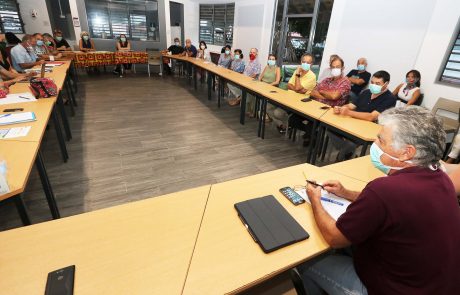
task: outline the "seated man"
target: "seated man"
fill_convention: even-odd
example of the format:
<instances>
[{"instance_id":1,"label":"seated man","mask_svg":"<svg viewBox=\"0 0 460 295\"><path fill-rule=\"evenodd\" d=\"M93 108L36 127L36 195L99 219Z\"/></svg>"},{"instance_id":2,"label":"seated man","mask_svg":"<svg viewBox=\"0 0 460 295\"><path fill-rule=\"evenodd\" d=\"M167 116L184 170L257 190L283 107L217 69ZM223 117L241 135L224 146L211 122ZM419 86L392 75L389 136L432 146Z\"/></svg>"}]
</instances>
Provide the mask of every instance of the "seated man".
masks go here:
<instances>
[{"instance_id":1,"label":"seated man","mask_svg":"<svg viewBox=\"0 0 460 295\"><path fill-rule=\"evenodd\" d=\"M37 62L38 58L35 53L33 47L36 46L36 39L31 35L26 34L22 39L22 43L18 44L11 49L11 56L12 64L15 70L20 73L23 73L25 69L29 69L35 66L43 64L45 62L42 60L38 61Z\"/></svg>"},{"instance_id":2,"label":"seated man","mask_svg":"<svg viewBox=\"0 0 460 295\"><path fill-rule=\"evenodd\" d=\"M354 69L350 71L347 75L348 78L351 83L350 99L353 101L357 98L362 91L368 84L371 77L371 75L367 70L366 72L367 62L366 58L359 58L357 64L357 69Z\"/></svg>"},{"instance_id":3,"label":"seated man","mask_svg":"<svg viewBox=\"0 0 460 295\"><path fill-rule=\"evenodd\" d=\"M43 35L39 33L35 33L33 36L36 40L36 46L32 47L34 48L34 52L37 56L38 57L47 60L51 59L50 58L50 56L52 56L56 59L62 58L62 54L57 51L49 51L44 39Z\"/></svg>"},{"instance_id":4,"label":"seated man","mask_svg":"<svg viewBox=\"0 0 460 295\"><path fill-rule=\"evenodd\" d=\"M417 106L410 106L406 108L394 108L381 114L378 122L384 126L371 148L371 160L375 167L389 175L370 181L362 192L348 190L336 181L328 181L321 184L326 190L352 202L344 213L335 221L325 210L321 202L321 192L319 186L307 185L307 191L316 223L326 242L333 248L351 247L352 256L345 251L329 252L303 264L298 267L308 294L320 294L324 291L330 294L460 294L460 212L454 187L450 179L440 168L440 164L446 139L442 121L427 110Z\"/></svg>"},{"instance_id":5,"label":"seated man","mask_svg":"<svg viewBox=\"0 0 460 295\"><path fill-rule=\"evenodd\" d=\"M162 54L167 54L176 55L184 53L184 49L181 45L180 40L177 36L174 40L174 44L169 47L165 50L161 51ZM168 58L163 58L163 64L164 70L165 68L168 75L172 74L175 67L176 62L173 58L172 60ZM171 68L169 65L171 62Z\"/></svg>"},{"instance_id":6,"label":"seated man","mask_svg":"<svg viewBox=\"0 0 460 295\"><path fill-rule=\"evenodd\" d=\"M54 37L55 41L56 49L60 51L70 51L72 50L68 42L63 38L62 31L60 30L55 30L54 33Z\"/></svg>"},{"instance_id":7,"label":"seated man","mask_svg":"<svg viewBox=\"0 0 460 295\"><path fill-rule=\"evenodd\" d=\"M294 92L299 93L305 95L305 98L309 98L312 91L316 85L316 76L311 69L311 65L313 64L313 56L309 53L304 53L301 58L301 64L296 70L291 77L288 83L288 92ZM288 116L288 114L283 108L277 107L271 104L267 104L267 114L278 123L277 127L278 131L282 134L286 132L286 128ZM301 124L301 122L305 119L300 116L294 114L291 118L291 122L299 122L295 124Z\"/></svg>"},{"instance_id":8,"label":"seated man","mask_svg":"<svg viewBox=\"0 0 460 295\"><path fill-rule=\"evenodd\" d=\"M197 55L197 50L195 46L191 44L191 40L190 39L186 39L186 45L185 45L183 53L181 55L195 58ZM192 73L192 67L191 63L186 63L187 72L191 77Z\"/></svg>"},{"instance_id":9,"label":"seated man","mask_svg":"<svg viewBox=\"0 0 460 295\"><path fill-rule=\"evenodd\" d=\"M334 113L339 115L350 116L354 118L373 122L377 120L379 114L386 110L395 106L396 102L396 97L388 90L388 86L390 79L390 74L385 71L378 71L372 76L371 83L368 89L361 92L357 99L344 106L334 108ZM340 161L351 158L357 146L356 144L346 139L331 132L327 133L333 145L340 149L338 160Z\"/></svg>"}]
</instances>

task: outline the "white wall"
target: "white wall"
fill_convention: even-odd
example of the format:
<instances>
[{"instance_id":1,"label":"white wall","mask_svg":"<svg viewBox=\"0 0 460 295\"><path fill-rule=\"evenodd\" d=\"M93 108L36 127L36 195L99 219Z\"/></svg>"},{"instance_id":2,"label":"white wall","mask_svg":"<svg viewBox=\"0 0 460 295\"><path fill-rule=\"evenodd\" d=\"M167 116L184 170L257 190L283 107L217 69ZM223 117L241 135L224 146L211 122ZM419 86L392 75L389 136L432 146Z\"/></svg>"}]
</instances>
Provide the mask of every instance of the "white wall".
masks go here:
<instances>
[{"instance_id":1,"label":"white wall","mask_svg":"<svg viewBox=\"0 0 460 295\"><path fill-rule=\"evenodd\" d=\"M460 1L456 0L407 0L403 1L389 0L384 2L373 0L335 0L324 53L324 58L321 64L321 72L328 68L328 57L332 54L339 54L345 61L346 69L349 70L355 67L357 59L362 56L368 58L369 65L368 70L372 73L378 70L387 70L391 75L390 89L392 90L405 79L405 74L412 69L420 70L422 77L422 90L425 94L424 105L431 108L438 97L455 98L460 100L460 93L459 88L437 83L437 79L450 43L457 29L457 25L460 15Z\"/></svg>"},{"instance_id":2,"label":"white wall","mask_svg":"<svg viewBox=\"0 0 460 295\"><path fill-rule=\"evenodd\" d=\"M46 0L18 0L21 16L24 23L24 27L25 33L29 34L38 33L36 32L43 33L47 32L51 34L51 28L50 21L46 4ZM32 17L31 14L32 10L37 10L37 17Z\"/></svg>"},{"instance_id":3,"label":"white wall","mask_svg":"<svg viewBox=\"0 0 460 295\"><path fill-rule=\"evenodd\" d=\"M431 108L439 97L443 97L460 101L460 88L437 82L439 78L440 70L443 67L447 51L450 50L451 42L456 35L460 27L458 25L460 18L460 1L456 0L438 0L436 6L432 12L432 16L429 24L428 29L421 47L414 67L420 71L422 75L423 90L425 94L424 103L427 107Z\"/></svg>"},{"instance_id":4,"label":"white wall","mask_svg":"<svg viewBox=\"0 0 460 295\"><path fill-rule=\"evenodd\" d=\"M173 2L180 3L184 5L184 35L186 39L189 38L192 40L192 44L197 45L199 42L199 6L197 2L190 0L174 0ZM164 10L166 21L166 32L167 48L172 44L172 40L176 37L182 38L179 36L172 36L171 30L170 19L170 5L168 0L165 0L165 12ZM186 40L180 40L183 42Z\"/></svg>"}]
</instances>

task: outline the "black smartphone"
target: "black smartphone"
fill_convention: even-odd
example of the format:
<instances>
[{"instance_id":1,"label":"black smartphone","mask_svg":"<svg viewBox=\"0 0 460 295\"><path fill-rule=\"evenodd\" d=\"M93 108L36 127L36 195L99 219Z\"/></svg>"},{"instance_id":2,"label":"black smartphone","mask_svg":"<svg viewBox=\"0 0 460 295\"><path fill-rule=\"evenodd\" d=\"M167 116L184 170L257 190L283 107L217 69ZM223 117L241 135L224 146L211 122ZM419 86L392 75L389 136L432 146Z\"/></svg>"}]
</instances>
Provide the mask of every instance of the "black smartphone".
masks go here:
<instances>
[{"instance_id":1,"label":"black smartphone","mask_svg":"<svg viewBox=\"0 0 460 295\"><path fill-rule=\"evenodd\" d=\"M279 190L289 201L290 201L296 206L305 202L305 200L296 192L291 188L289 187L284 187Z\"/></svg>"},{"instance_id":2,"label":"black smartphone","mask_svg":"<svg viewBox=\"0 0 460 295\"><path fill-rule=\"evenodd\" d=\"M304 98L300 100L303 102L308 102L312 100L311 98Z\"/></svg>"},{"instance_id":3,"label":"black smartphone","mask_svg":"<svg viewBox=\"0 0 460 295\"><path fill-rule=\"evenodd\" d=\"M277 91L273 90L271 91L269 92L271 93L277 93Z\"/></svg>"},{"instance_id":4,"label":"black smartphone","mask_svg":"<svg viewBox=\"0 0 460 295\"><path fill-rule=\"evenodd\" d=\"M67 267L50 272L48 275L45 292L45 295L73 295L74 284L75 264Z\"/></svg>"},{"instance_id":5,"label":"black smartphone","mask_svg":"<svg viewBox=\"0 0 460 295\"><path fill-rule=\"evenodd\" d=\"M321 107L320 108L320 109L325 110L330 109L330 107L328 106L323 106Z\"/></svg>"},{"instance_id":6,"label":"black smartphone","mask_svg":"<svg viewBox=\"0 0 460 295\"><path fill-rule=\"evenodd\" d=\"M25 109L21 108L14 108L10 109L6 109L2 111L4 112L11 112L22 111Z\"/></svg>"}]
</instances>

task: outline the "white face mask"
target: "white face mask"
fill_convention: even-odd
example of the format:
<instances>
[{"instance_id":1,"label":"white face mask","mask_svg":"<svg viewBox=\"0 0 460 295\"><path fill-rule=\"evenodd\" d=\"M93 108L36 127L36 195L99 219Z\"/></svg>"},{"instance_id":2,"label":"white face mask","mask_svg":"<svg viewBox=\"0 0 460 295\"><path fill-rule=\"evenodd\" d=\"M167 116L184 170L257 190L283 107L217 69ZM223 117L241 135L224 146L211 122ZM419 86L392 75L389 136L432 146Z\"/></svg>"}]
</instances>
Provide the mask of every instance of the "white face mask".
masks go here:
<instances>
[{"instance_id":1,"label":"white face mask","mask_svg":"<svg viewBox=\"0 0 460 295\"><path fill-rule=\"evenodd\" d=\"M203 50L206 48L204 47L206 46L202 45L199 47Z\"/></svg>"},{"instance_id":2,"label":"white face mask","mask_svg":"<svg viewBox=\"0 0 460 295\"><path fill-rule=\"evenodd\" d=\"M337 77L341 75L342 71L340 68L335 68L331 69L331 74L333 77Z\"/></svg>"}]
</instances>

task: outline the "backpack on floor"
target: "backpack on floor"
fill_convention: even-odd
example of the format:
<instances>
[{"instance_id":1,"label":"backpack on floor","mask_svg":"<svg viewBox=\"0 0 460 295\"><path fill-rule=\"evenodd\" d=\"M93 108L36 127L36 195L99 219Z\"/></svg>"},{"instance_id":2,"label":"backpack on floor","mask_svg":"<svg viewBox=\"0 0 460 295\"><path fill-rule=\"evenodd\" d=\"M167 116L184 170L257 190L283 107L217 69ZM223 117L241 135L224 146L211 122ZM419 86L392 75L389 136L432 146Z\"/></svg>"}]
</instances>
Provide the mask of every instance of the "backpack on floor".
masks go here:
<instances>
[{"instance_id":1,"label":"backpack on floor","mask_svg":"<svg viewBox=\"0 0 460 295\"><path fill-rule=\"evenodd\" d=\"M30 89L32 93L37 99L40 98L46 98L57 95L57 86L52 79L48 78L35 78L30 81Z\"/></svg>"}]
</instances>

